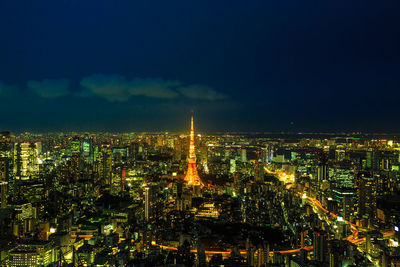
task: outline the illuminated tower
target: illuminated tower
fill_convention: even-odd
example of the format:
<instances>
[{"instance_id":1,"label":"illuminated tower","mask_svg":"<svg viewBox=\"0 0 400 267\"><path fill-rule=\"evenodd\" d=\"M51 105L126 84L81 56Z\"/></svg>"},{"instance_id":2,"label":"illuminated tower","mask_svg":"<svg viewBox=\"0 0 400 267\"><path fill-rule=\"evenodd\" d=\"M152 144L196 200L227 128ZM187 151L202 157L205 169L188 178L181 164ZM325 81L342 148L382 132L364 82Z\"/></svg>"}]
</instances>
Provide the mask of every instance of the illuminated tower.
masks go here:
<instances>
[{"instance_id":1,"label":"illuminated tower","mask_svg":"<svg viewBox=\"0 0 400 267\"><path fill-rule=\"evenodd\" d=\"M193 114L192 113L191 120L190 141L189 149L188 166L187 172L185 177L185 181L190 185L203 185L203 184L197 172L196 163L195 149L194 130L193 118Z\"/></svg>"}]
</instances>

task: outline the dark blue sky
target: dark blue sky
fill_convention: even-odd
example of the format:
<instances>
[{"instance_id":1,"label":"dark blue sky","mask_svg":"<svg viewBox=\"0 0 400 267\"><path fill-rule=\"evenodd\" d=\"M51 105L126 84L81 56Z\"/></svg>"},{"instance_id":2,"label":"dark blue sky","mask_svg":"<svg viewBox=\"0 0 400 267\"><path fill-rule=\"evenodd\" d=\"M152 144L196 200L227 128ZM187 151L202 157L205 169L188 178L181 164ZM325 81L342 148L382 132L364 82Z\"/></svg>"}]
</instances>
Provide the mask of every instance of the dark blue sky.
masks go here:
<instances>
[{"instance_id":1,"label":"dark blue sky","mask_svg":"<svg viewBox=\"0 0 400 267\"><path fill-rule=\"evenodd\" d=\"M232 0L206 1L148 1L61 0L55 1L15 1L0 1L0 113L0 130L20 131L106 130L110 131L187 130L190 109L195 109L197 128L203 131L353 131L400 132L400 115L398 103L400 95L400 1L265 1L236 1Z\"/></svg>"}]
</instances>

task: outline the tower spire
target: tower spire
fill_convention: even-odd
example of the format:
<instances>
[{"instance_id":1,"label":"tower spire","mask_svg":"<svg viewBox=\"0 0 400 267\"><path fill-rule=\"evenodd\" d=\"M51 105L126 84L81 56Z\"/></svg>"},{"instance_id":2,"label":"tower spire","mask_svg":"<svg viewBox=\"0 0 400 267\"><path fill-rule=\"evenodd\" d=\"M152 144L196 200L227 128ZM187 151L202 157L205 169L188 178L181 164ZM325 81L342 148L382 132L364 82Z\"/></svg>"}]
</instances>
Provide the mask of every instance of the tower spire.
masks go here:
<instances>
[{"instance_id":1,"label":"tower spire","mask_svg":"<svg viewBox=\"0 0 400 267\"><path fill-rule=\"evenodd\" d=\"M191 113L191 132L194 132L194 128L193 117L193 110Z\"/></svg>"},{"instance_id":2,"label":"tower spire","mask_svg":"<svg viewBox=\"0 0 400 267\"><path fill-rule=\"evenodd\" d=\"M185 181L190 185L202 185L202 182L198 174L196 165L195 148L195 140L194 129L193 114L193 110L191 113L191 120L190 137L189 148L188 167L187 172L185 177Z\"/></svg>"}]
</instances>

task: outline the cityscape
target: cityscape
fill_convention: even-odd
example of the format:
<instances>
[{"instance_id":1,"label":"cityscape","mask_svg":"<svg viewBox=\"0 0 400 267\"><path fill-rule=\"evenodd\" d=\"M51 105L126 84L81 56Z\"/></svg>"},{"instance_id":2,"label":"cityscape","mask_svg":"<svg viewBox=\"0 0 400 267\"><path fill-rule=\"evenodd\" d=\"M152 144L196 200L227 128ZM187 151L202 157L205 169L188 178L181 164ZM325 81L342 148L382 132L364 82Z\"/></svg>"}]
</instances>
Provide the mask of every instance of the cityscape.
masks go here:
<instances>
[{"instance_id":1,"label":"cityscape","mask_svg":"<svg viewBox=\"0 0 400 267\"><path fill-rule=\"evenodd\" d=\"M49 1L1 0L0 8L0 267L393 267L400 266L400 7L399 0L361 1L176 0L55 0Z\"/></svg>"},{"instance_id":2,"label":"cityscape","mask_svg":"<svg viewBox=\"0 0 400 267\"><path fill-rule=\"evenodd\" d=\"M38 134L26 133L15 135L8 132L1 132L0 176L1 180L1 260L3 266L396 266L399 262L399 189L400 145L395 136L354 133L348 134L319 134L259 133L237 134L221 133L209 134L195 132L195 119L192 112L187 133L54 133Z\"/></svg>"}]
</instances>

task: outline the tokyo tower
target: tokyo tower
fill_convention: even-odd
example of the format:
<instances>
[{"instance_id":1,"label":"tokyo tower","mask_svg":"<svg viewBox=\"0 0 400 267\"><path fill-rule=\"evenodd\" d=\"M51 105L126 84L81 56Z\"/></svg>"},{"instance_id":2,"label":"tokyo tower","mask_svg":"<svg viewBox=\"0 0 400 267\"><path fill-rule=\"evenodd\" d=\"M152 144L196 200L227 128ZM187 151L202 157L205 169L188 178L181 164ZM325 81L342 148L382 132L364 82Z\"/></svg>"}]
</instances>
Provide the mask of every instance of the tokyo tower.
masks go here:
<instances>
[{"instance_id":1,"label":"tokyo tower","mask_svg":"<svg viewBox=\"0 0 400 267\"><path fill-rule=\"evenodd\" d=\"M196 166L195 146L194 133L193 114L192 112L191 119L190 139L189 152L188 163L188 167L186 175L184 179L189 185L193 185L197 186L199 185L203 185L203 184L198 174Z\"/></svg>"}]
</instances>

